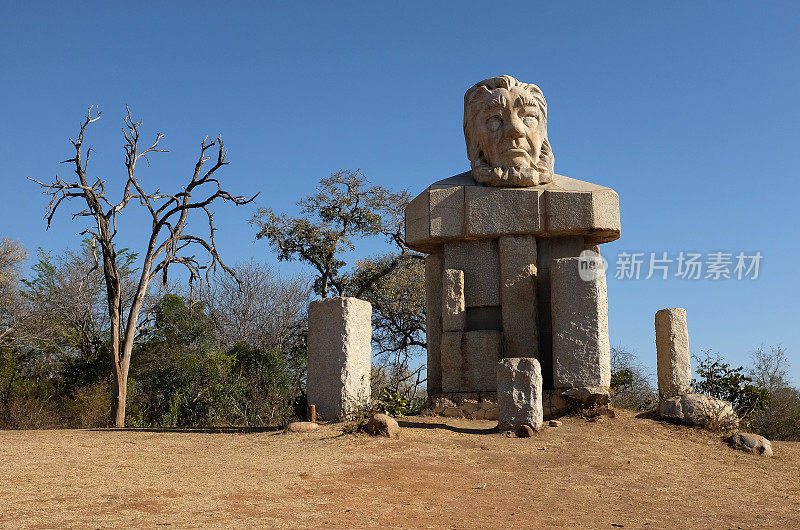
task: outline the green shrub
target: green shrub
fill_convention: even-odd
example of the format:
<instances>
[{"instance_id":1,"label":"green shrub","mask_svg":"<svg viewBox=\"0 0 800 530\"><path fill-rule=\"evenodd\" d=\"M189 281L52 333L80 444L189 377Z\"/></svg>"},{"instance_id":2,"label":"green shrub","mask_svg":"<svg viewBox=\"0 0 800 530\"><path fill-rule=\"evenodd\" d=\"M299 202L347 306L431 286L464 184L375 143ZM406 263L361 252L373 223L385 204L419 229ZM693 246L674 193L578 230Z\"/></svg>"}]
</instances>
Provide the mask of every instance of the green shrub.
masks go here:
<instances>
[{"instance_id":1,"label":"green shrub","mask_svg":"<svg viewBox=\"0 0 800 530\"><path fill-rule=\"evenodd\" d=\"M737 413L745 422L756 412L765 408L769 399L768 391L753 384L751 378L744 375L744 367L733 368L722 360L721 355L708 349L703 351L703 357L696 357L697 364L696 373L700 378L692 381L692 388L697 393L704 394L730 402Z\"/></svg>"}]
</instances>

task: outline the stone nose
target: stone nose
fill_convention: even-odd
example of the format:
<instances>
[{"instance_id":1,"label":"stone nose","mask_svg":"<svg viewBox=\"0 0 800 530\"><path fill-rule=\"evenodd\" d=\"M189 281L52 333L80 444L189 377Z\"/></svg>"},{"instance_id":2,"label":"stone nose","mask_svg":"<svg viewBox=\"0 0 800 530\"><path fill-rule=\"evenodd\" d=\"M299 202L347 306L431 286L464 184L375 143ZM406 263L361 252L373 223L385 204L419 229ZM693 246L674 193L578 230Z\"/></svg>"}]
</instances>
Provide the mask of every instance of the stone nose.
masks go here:
<instances>
[{"instance_id":1,"label":"stone nose","mask_svg":"<svg viewBox=\"0 0 800 530\"><path fill-rule=\"evenodd\" d=\"M518 138L524 136L524 126L522 120L516 116L512 116L510 120L508 120L506 125L505 136L511 138Z\"/></svg>"}]
</instances>

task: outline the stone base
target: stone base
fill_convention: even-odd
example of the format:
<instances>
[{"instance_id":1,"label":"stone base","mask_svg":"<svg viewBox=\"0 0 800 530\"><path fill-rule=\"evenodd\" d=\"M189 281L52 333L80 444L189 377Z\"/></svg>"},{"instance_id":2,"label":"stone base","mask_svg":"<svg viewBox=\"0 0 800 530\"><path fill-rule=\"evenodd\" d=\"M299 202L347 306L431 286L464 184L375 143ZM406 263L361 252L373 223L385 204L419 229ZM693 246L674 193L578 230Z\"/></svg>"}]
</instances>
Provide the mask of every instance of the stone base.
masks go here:
<instances>
[{"instance_id":1,"label":"stone base","mask_svg":"<svg viewBox=\"0 0 800 530\"><path fill-rule=\"evenodd\" d=\"M450 417L470 419L497 420L499 415L499 409L496 392L461 392L459 393L444 393L429 398L429 409L436 415ZM563 415L577 410L575 404L561 396L562 390L544 389L542 393L543 416L545 420L559 417Z\"/></svg>"},{"instance_id":2,"label":"stone base","mask_svg":"<svg viewBox=\"0 0 800 530\"><path fill-rule=\"evenodd\" d=\"M737 428L739 424L739 419L730 402L714 398L710 396L699 394L686 394L660 400L655 413L659 418L670 421L709 429L715 431L723 431Z\"/></svg>"}]
</instances>

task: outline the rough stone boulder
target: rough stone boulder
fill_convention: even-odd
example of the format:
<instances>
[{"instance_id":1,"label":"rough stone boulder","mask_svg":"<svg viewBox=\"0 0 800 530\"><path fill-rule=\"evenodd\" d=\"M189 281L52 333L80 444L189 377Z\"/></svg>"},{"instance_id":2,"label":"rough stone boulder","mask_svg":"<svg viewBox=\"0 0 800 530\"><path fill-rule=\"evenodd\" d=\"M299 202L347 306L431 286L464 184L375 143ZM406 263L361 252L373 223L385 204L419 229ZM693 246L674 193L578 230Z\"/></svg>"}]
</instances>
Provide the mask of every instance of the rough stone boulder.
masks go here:
<instances>
[{"instance_id":1,"label":"rough stone boulder","mask_svg":"<svg viewBox=\"0 0 800 530\"><path fill-rule=\"evenodd\" d=\"M528 438L532 437L535 431L530 425L518 425L515 430L515 435L519 438Z\"/></svg>"},{"instance_id":2,"label":"rough stone boulder","mask_svg":"<svg viewBox=\"0 0 800 530\"><path fill-rule=\"evenodd\" d=\"M301 421L290 423L287 427L287 432L298 433L302 433L311 432L316 430L321 426L314 422Z\"/></svg>"},{"instance_id":3,"label":"rough stone boulder","mask_svg":"<svg viewBox=\"0 0 800 530\"><path fill-rule=\"evenodd\" d=\"M395 419L385 414L374 414L366 423L364 429L367 433L374 436L395 437L399 437L400 431L400 427Z\"/></svg>"},{"instance_id":4,"label":"rough stone boulder","mask_svg":"<svg viewBox=\"0 0 800 530\"><path fill-rule=\"evenodd\" d=\"M659 418L689 425L721 430L738 427L738 417L729 402L700 394L685 394L660 400L656 412Z\"/></svg>"},{"instance_id":5,"label":"rough stone boulder","mask_svg":"<svg viewBox=\"0 0 800 530\"><path fill-rule=\"evenodd\" d=\"M497 372L497 379L499 414L499 421L498 428L502 431L515 429L518 425L529 425L535 430L541 429L543 422L542 383L543 383L540 364L535 358L506 358L500 360Z\"/></svg>"},{"instance_id":6,"label":"rough stone boulder","mask_svg":"<svg viewBox=\"0 0 800 530\"><path fill-rule=\"evenodd\" d=\"M608 404L610 400L610 392L606 387L591 386L584 387L572 388L562 392L561 395L580 408L588 408L598 406L603 406Z\"/></svg>"},{"instance_id":7,"label":"rough stone boulder","mask_svg":"<svg viewBox=\"0 0 800 530\"><path fill-rule=\"evenodd\" d=\"M767 457L772 457L773 453L770 440L762 436L756 434L739 432L730 436L727 440L730 445L735 448L747 452L757 454Z\"/></svg>"}]
</instances>

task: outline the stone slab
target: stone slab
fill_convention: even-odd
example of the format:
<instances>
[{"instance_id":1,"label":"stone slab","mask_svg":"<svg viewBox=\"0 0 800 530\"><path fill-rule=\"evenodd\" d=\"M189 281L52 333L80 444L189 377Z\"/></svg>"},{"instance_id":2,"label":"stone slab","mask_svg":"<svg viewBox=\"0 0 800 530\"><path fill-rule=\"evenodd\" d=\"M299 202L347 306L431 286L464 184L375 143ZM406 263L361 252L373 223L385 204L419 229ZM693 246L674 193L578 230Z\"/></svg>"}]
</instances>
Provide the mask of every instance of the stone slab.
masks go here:
<instances>
[{"instance_id":1,"label":"stone slab","mask_svg":"<svg viewBox=\"0 0 800 530\"><path fill-rule=\"evenodd\" d=\"M462 354L466 362L466 369L464 373L464 384L461 391L472 392L483 392L496 390L496 377L497 363L502 355L502 332L493 330L466 331L463 335Z\"/></svg>"},{"instance_id":2,"label":"stone slab","mask_svg":"<svg viewBox=\"0 0 800 530\"><path fill-rule=\"evenodd\" d=\"M691 364L686 310L682 308L660 309L655 316L655 325L657 360L657 371L659 395L662 399L684 394L690 392L691 376Z\"/></svg>"},{"instance_id":3,"label":"stone slab","mask_svg":"<svg viewBox=\"0 0 800 530\"><path fill-rule=\"evenodd\" d=\"M480 186L465 187L466 217L466 236L495 236L511 234L533 234L541 231L542 226L540 211L540 203L543 191L535 188L503 188Z\"/></svg>"},{"instance_id":4,"label":"stone slab","mask_svg":"<svg viewBox=\"0 0 800 530\"><path fill-rule=\"evenodd\" d=\"M456 392L490 392L496 390L496 366L501 354L501 344L502 336L501 332L489 330L466 332L443 332L441 349L442 353L442 389L443 393Z\"/></svg>"},{"instance_id":5,"label":"stone slab","mask_svg":"<svg viewBox=\"0 0 800 530\"><path fill-rule=\"evenodd\" d=\"M593 243L617 239L621 228L619 212L619 199L617 193L608 188L594 191L572 191L550 190L545 191L543 199L546 216L544 228L547 233L554 234L577 234L584 233L600 240Z\"/></svg>"},{"instance_id":6,"label":"stone slab","mask_svg":"<svg viewBox=\"0 0 800 530\"><path fill-rule=\"evenodd\" d=\"M370 399L371 348L372 332L371 318L372 310L370 302L350 297L335 297L310 302L307 362L307 395L309 405L315 405L318 415L327 420L338 420L346 417Z\"/></svg>"},{"instance_id":7,"label":"stone slab","mask_svg":"<svg viewBox=\"0 0 800 530\"><path fill-rule=\"evenodd\" d=\"M443 188L432 186L429 190L430 234L432 238L443 237L459 237L463 234L464 214L464 187L460 186Z\"/></svg>"},{"instance_id":8,"label":"stone slab","mask_svg":"<svg viewBox=\"0 0 800 530\"><path fill-rule=\"evenodd\" d=\"M429 203L428 190L426 190L410 202L405 211L405 240L412 245L417 243L426 241L430 239L429 222Z\"/></svg>"},{"instance_id":9,"label":"stone slab","mask_svg":"<svg viewBox=\"0 0 800 530\"><path fill-rule=\"evenodd\" d=\"M610 347L608 331L607 298L606 280L604 274L590 281L583 281L579 274L579 258L561 258L553 261L550 271L551 289L551 306L553 350L553 380L555 388L601 387L608 388L610 384Z\"/></svg>"},{"instance_id":10,"label":"stone slab","mask_svg":"<svg viewBox=\"0 0 800 530\"><path fill-rule=\"evenodd\" d=\"M539 361L533 358L504 358L499 361L497 372L497 390L499 410L498 427L501 432L522 425L528 425L537 430L543 426L542 377Z\"/></svg>"},{"instance_id":11,"label":"stone slab","mask_svg":"<svg viewBox=\"0 0 800 530\"><path fill-rule=\"evenodd\" d=\"M456 269L445 269L442 278L442 327L443 331L464 331L466 322L466 313L464 283L464 271Z\"/></svg>"},{"instance_id":12,"label":"stone slab","mask_svg":"<svg viewBox=\"0 0 800 530\"><path fill-rule=\"evenodd\" d=\"M500 277L502 312L503 344L503 356L516 358L533 357L539 359L539 336L538 329L536 281L537 267L537 242L534 235L501 236L498 241L500 264Z\"/></svg>"},{"instance_id":13,"label":"stone slab","mask_svg":"<svg viewBox=\"0 0 800 530\"><path fill-rule=\"evenodd\" d=\"M406 211L406 242L412 249L431 253L445 242L464 238L496 237L502 235L527 234L539 236L558 235L583 235L590 245L612 241L620 237L619 197L612 189L554 174L553 182L533 188L508 188L480 186L472 179L470 171L435 183L411 201Z\"/></svg>"},{"instance_id":14,"label":"stone slab","mask_svg":"<svg viewBox=\"0 0 800 530\"><path fill-rule=\"evenodd\" d=\"M462 371L463 367L462 348L462 332L442 332L441 343L441 384L442 392L446 393L463 391Z\"/></svg>"}]
</instances>

